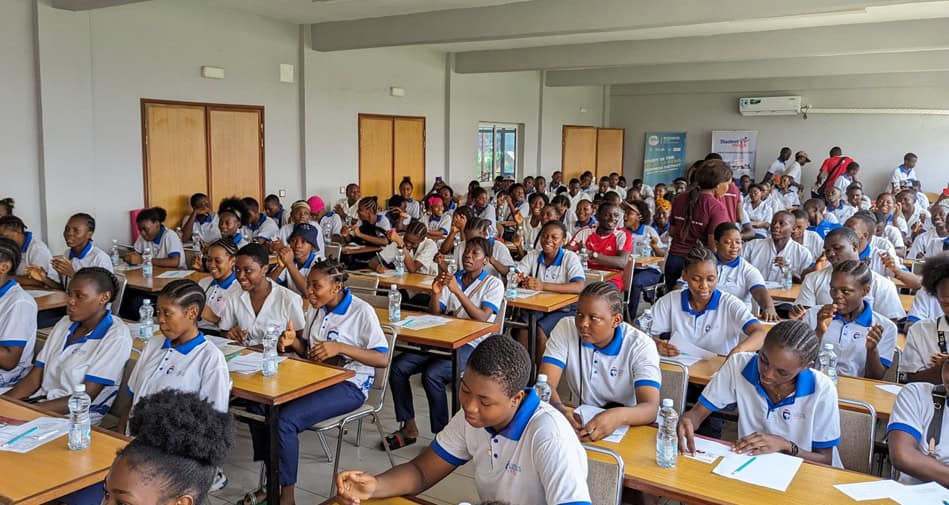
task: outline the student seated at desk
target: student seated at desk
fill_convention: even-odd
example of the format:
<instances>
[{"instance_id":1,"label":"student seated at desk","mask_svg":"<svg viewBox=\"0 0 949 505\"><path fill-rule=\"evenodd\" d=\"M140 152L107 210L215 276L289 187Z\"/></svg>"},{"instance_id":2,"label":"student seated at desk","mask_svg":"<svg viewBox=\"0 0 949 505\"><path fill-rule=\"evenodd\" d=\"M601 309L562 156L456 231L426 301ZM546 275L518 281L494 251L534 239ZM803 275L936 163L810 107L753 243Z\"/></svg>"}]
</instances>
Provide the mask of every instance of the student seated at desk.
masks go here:
<instances>
[{"instance_id":1,"label":"student seated at desk","mask_svg":"<svg viewBox=\"0 0 949 505\"><path fill-rule=\"evenodd\" d=\"M519 285L531 290L573 294L579 294L584 288L586 278L579 258L577 254L564 248L566 230L564 225L558 221L549 221L543 226L539 239L539 249L530 250L517 265ZM536 344L537 356L533 358L538 362L543 355L549 335L560 320L576 313L576 304L571 304L565 307L549 313L538 314L536 333ZM528 330L524 328L517 328L512 333L521 344L528 348ZM525 322L529 321L528 310L523 310L521 319ZM499 272L506 278L509 268L505 268Z\"/></svg>"},{"instance_id":2,"label":"student seated at desk","mask_svg":"<svg viewBox=\"0 0 949 505\"><path fill-rule=\"evenodd\" d=\"M491 236L497 235L499 231L497 227L498 218L496 209L494 204L489 202L487 191L480 186L473 189L470 194L470 198L468 204L472 209L473 216L488 220L494 230L491 234Z\"/></svg>"},{"instance_id":3,"label":"student seated at desk","mask_svg":"<svg viewBox=\"0 0 949 505\"><path fill-rule=\"evenodd\" d=\"M832 187L826 189L826 212L834 216L837 223L843 223L853 215L858 210L847 204L844 200L843 190L836 187Z\"/></svg>"},{"instance_id":4,"label":"student seated at desk","mask_svg":"<svg viewBox=\"0 0 949 505\"><path fill-rule=\"evenodd\" d=\"M548 205L549 201L545 194L534 192L528 198L528 216L523 216L519 213L513 214L513 219L517 225L514 235L511 240L521 253L526 246L529 250L535 248L537 240L540 234L540 230L549 219L545 220L543 215L545 207Z\"/></svg>"},{"instance_id":5,"label":"student seated at desk","mask_svg":"<svg viewBox=\"0 0 949 505\"><path fill-rule=\"evenodd\" d=\"M220 329L217 325L224 312L228 297L232 296L239 297L243 292L234 272L236 255L238 250L231 240L220 239L207 247L204 260L196 257L192 267L200 272L204 268L210 275L199 280L198 284L204 291L206 300L198 326L203 330L215 335L220 334Z\"/></svg>"},{"instance_id":6,"label":"student seated at desk","mask_svg":"<svg viewBox=\"0 0 949 505\"><path fill-rule=\"evenodd\" d=\"M13 277L21 259L20 246L10 238L0 237L0 392L5 391L14 385L30 371L36 342L37 316L37 305L33 297L24 291ZM0 219L8 219L13 216L6 216Z\"/></svg>"},{"instance_id":7,"label":"student seated at desk","mask_svg":"<svg viewBox=\"0 0 949 505\"><path fill-rule=\"evenodd\" d=\"M280 263L270 271L269 277L280 285L287 288L301 296L306 293L307 277L309 270L315 262L324 258L319 249L319 228L310 224L305 223L294 225L294 229L288 241L288 245L280 247L276 253Z\"/></svg>"},{"instance_id":8,"label":"student seated at desk","mask_svg":"<svg viewBox=\"0 0 949 505\"><path fill-rule=\"evenodd\" d=\"M280 228L276 240L269 244L274 252L281 247L281 244L289 245L290 238L293 233L295 226L299 224L307 224L316 228L318 233L318 241L315 247L318 252L319 259L322 259L325 248L325 241L330 240L323 236L322 229L319 219L312 216L310 209L310 204L304 200L300 200L293 202L289 215L289 221Z\"/></svg>"},{"instance_id":9,"label":"student seated at desk","mask_svg":"<svg viewBox=\"0 0 949 505\"><path fill-rule=\"evenodd\" d=\"M359 200L357 214L359 221L358 226L344 226L341 233L344 239L362 245L385 247L389 243L387 233L391 226L385 216L378 215L378 203L376 197L366 197Z\"/></svg>"},{"instance_id":10,"label":"student seated at desk","mask_svg":"<svg viewBox=\"0 0 949 505\"><path fill-rule=\"evenodd\" d=\"M594 269L622 272L626 268L632 248L632 241L625 230L617 229L617 207L609 203L600 204L597 213L596 226L584 228L578 231L567 247L578 252L584 249L589 253L589 268ZM624 282L623 275L618 275L610 280L620 290L624 290Z\"/></svg>"},{"instance_id":11,"label":"student seated at desk","mask_svg":"<svg viewBox=\"0 0 949 505\"><path fill-rule=\"evenodd\" d=\"M818 338L823 343L832 343L838 356L838 375L881 379L891 364L896 345L897 329L895 323L873 310L871 301L866 300L872 280L872 273L867 265L860 261L849 260L837 264L833 269L830 285L830 293L833 303L821 306L814 306L805 312L799 305L792 308L791 318L802 320L815 330Z\"/></svg>"},{"instance_id":12,"label":"student seated at desk","mask_svg":"<svg viewBox=\"0 0 949 505\"><path fill-rule=\"evenodd\" d=\"M899 482L911 485L926 482L936 482L942 486L949 486L949 433L946 429L949 418L944 412L946 403L946 388L949 383L949 360L942 360L938 368L938 379L934 385L931 381L923 382L915 382L905 385L897 395L887 429L887 442L890 458L895 469L900 472ZM941 411L937 416L935 408L936 403L941 404Z\"/></svg>"},{"instance_id":13,"label":"student seated at desk","mask_svg":"<svg viewBox=\"0 0 949 505\"><path fill-rule=\"evenodd\" d=\"M789 268L794 281L800 282L804 270L814 265L814 259L809 251L802 245L790 239L794 223L794 218L789 212L782 210L775 213L771 219L770 232L770 237L752 241L743 248L743 257L763 275L766 281L783 283L783 268Z\"/></svg>"},{"instance_id":14,"label":"student seated at desk","mask_svg":"<svg viewBox=\"0 0 949 505\"><path fill-rule=\"evenodd\" d=\"M946 221L947 209L941 205L934 205L932 208L932 229L929 230L916 237L911 246L907 257L911 259L918 259L931 257L949 249L949 228Z\"/></svg>"},{"instance_id":15,"label":"student seated at desk","mask_svg":"<svg viewBox=\"0 0 949 505\"><path fill-rule=\"evenodd\" d=\"M714 235L716 248L717 270L718 279L717 286L723 291L733 295L743 301L750 310L754 299L760 310L759 318L765 321L775 321L779 319L769 292L765 285L765 281L761 273L742 256L743 243L739 227L733 223L722 223L715 228ZM681 280L679 284L687 284Z\"/></svg>"},{"instance_id":16,"label":"student seated at desk","mask_svg":"<svg viewBox=\"0 0 949 505\"><path fill-rule=\"evenodd\" d=\"M489 220L478 218L470 218L465 225L465 239L456 246L453 254L456 266L460 272L466 247L468 241L475 238L484 238L490 247L485 268L489 275L501 279L501 271L507 272L507 269L515 264L509 249L503 241L496 239L494 234L495 230L493 225Z\"/></svg>"},{"instance_id":17,"label":"student seated at desk","mask_svg":"<svg viewBox=\"0 0 949 505\"><path fill-rule=\"evenodd\" d=\"M430 445L410 462L399 465L377 476L358 470L341 472L336 480L340 504L353 505L369 499L420 494L438 483L460 466L472 461L476 488L480 499L527 504L591 504L587 483L587 460L585 452L566 419L550 405L540 400L533 389L526 389L531 371L531 360L524 348L506 336L494 335L483 341L468 360L460 387L460 401L463 411L456 414Z\"/></svg>"},{"instance_id":18,"label":"student seated at desk","mask_svg":"<svg viewBox=\"0 0 949 505\"><path fill-rule=\"evenodd\" d=\"M52 271L51 261L52 257L50 250L42 240L27 230L25 225L19 217L13 216L2 216L0 220L0 237L9 239L14 241L21 252L21 258L17 268L12 274L20 285L29 287L38 286L43 286L43 284L30 277L30 270L41 268L48 272Z\"/></svg>"},{"instance_id":19,"label":"student seated at desk","mask_svg":"<svg viewBox=\"0 0 949 505\"><path fill-rule=\"evenodd\" d=\"M302 334L291 328L283 334L278 344L279 352L293 352L302 358L341 366L354 372L354 376L341 383L309 394L281 406L278 423L280 436L278 441L268 441L268 429L263 423L250 423L255 461L265 460L269 452L269 443L278 443L280 448L280 479L281 491L280 504L294 504L294 492L299 461L299 433L324 420L357 409L365 402L374 379L375 368L387 366L390 349L374 310L368 303L353 295L345 286L348 276L343 265L334 260L324 260L314 265L307 278L307 296L310 304ZM268 496L263 488L245 495L244 504L262 503ZM250 410L263 414L265 406L254 404Z\"/></svg>"},{"instance_id":20,"label":"student seated at desk","mask_svg":"<svg viewBox=\"0 0 949 505\"><path fill-rule=\"evenodd\" d=\"M406 212L406 203L402 196L398 195L392 195L386 202L387 211L380 213L380 217L384 218L389 226L385 231L400 233L404 232L407 225L412 221L412 217ZM377 221L377 226L384 227L381 221Z\"/></svg>"},{"instance_id":21,"label":"student seated at desk","mask_svg":"<svg viewBox=\"0 0 949 505\"><path fill-rule=\"evenodd\" d=\"M243 232L245 236L249 241L263 243L272 241L276 239L279 233L279 224L262 212L259 203L255 198L250 197L246 197L241 200L246 208L248 213L248 222L244 226Z\"/></svg>"},{"instance_id":22,"label":"student seated at desk","mask_svg":"<svg viewBox=\"0 0 949 505\"><path fill-rule=\"evenodd\" d=\"M391 230L389 234L391 242L380 252L379 257L370 261L369 266L378 271L384 271L389 268L394 268L394 261L399 249L403 254L405 270L410 273L417 273L425 275L434 275L438 273L438 266L434 260L438 250L434 241L427 237L428 232L424 224L420 221L412 221L405 230L403 237Z\"/></svg>"},{"instance_id":23,"label":"student seated at desk","mask_svg":"<svg viewBox=\"0 0 949 505\"><path fill-rule=\"evenodd\" d=\"M818 355L820 344L813 330L800 321L783 321L772 328L758 353L738 352L730 356L720 370L712 376L695 406L680 417L678 429L680 452L695 453L694 439L695 429L712 413L737 403L738 419L738 440L732 444L735 452L752 455L780 452L814 462L842 467L836 450L841 436L837 389L829 378L811 367Z\"/></svg>"},{"instance_id":24,"label":"student seated at desk","mask_svg":"<svg viewBox=\"0 0 949 505\"><path fill-rule=\"evenodd\" d=\"M596 228L596 218L594 214L593 204L591 200L583 199L576 204L575 217L573 224L573 233L570 238L575 236L580 231L586 228Z\"/></svg>"},{"instance_id":25,"label":"student seated at desk","mask_svg":"<svg viewBox=\"0 0 949 505\"><path fill-rule=\"evenodd\" d=\"M439 255L446 255L453 254L456 247L456 243L459 243L465 239L465 231L467 227L467 223L474 218L473 211L471 207L464 205L457 208L451 215L451 224L447 234L444 238L439 246ZM494 236L493 232L490 236Z\"/></svg>"},{"instance_id":26,"label":"student seated at desk","mask_svg":"<svg viewBox=\"0 0 949 505\"><path fill-rule=\"evenodd\" d=\"M473 237L466 241L461 269L453 275L446 272L440 274L433 280L430 313L487 322L494 322L504 295L504 287L499 278L487 274L486 267L491 246L485 238ZM449 421L449 408L444 387L451 382L452 363L449 359L418 354L404 353L394 359L390 377L390 382L397 421L403 424L398 431L386 437L385 443L392 449L397 449L416 442L419 432L415 417L413 395L409 381L411 376L420 373L428 402L432 434L440 432ZM471 353L485 337L473 340L458 350L460 368L464 367Z\"/></svg>"},{"instance_id":27,"label":"student seated at desk","mask_svg":"<svg viewBox=\"0 0 949 505\"><path fill-rule=\"evenodd\" d=\"M646 425L654 422L659 408L661 376L657 349L652 339L623 320L622 295L612 283L596 282L585 287L580 295L576 316L572 319L564 318L554 327L539 372L547 375L547 381L552 390L551 404L564 414L582 442L594 442L610 435L621 425ZM564 408L556 391L561 380L565 380L571 394L579 405L589 405L606 409L583 427L571 412Z\"/></svg>"},{"instance_id":28,"label":"student seated at desk","mask_svg":"<svg viewBox=\"0 0 949 505\"><path fill-rule=\"evenodd\" d=\"M91 425L97 425L110 408L122 379L124 367L131 353L132 341L127 325L109 309L116 290L116 280L111 272L100 267L85 267L75 273L67 291L69 298L67 313L52 329L43 348L36 357L35 367L4 395L17 399L38 398L40 408L58 414L68 413L67 402L77 384L84 384L88 395L92 400L90 411Z\"/></svg>"},{"instance_id":29,"label":"student seated at desk","mask_svg":"<svg viewBox=\"0 0 949 505\"><path fill-rule=\"evenodd\" d=\"M405 211L410 218L410 219L420 220L424 214L421 202L413 198L414 184L409 176L405 176L401 181L398 188L399 192L399 196L401 196L405 204Z\"/></svg>"},{"instance_id":30,"label":"student seated at desk","mask_svg":"<svg viewBox=\"0 0 949 505\"><path fill-rule=\"evenodd\" d=\"M70 217L65 227L63 235L68 249L63 255L52 258L51 263L52 271L48 271L41 267L29 270L30 277L50 288L61 289L66 285L66 278L72 278L78 270L88 267L100 267L111 273L113 269L110 256L94 245L92 238L95 230L95 219L87 213L77 213Z\"/></svg>"},{"instance_id":31,"label":"student seated at desk","mask_svg":"<svg viewBox=\"0 0 949 505\"><path fill-rule=\"evenodd\" d=\"M428 209L425 215L422 217L421 222L426 226L428 238L435 240L441 240L446 238L451 230L453 218L452 213L446 213L444 203L441 197L433 196L428 199Z\"/></svg>"},{"instance_id":32,"label":"student seated at desk","mask_svg":"<svg viewBox=\"0 0 949 505\"><path fill-rule=\"evenodd\" d=\"M237 198L226 198L220 203L218 213L218 222L219 232L222 239L230 240L239 249L251 242L243 232L243 227L249 223L249 216L247 208L241 200Z\"/></svg>"},{"instance_id":33,"label":"student seated at desk","mask_svg":"<svg viewBox=\"0 0 949 505\"><path fill-rule=\"evenodd\" d=\"M868 211L860 211L845 222L845 227L852 229L857 234L858 240L859 259L866 262L875 273L888 277L892 277L902 282L907 286L914 289L919 289L919 277L904 268L902 262L889 242L884 239L879 239L874 235L877 223L874 215Z\"/></svg>"},{"instance_id":34,"label":"student seated at desk","mask_svg":"<svg viewBox=\"0 0 949 505\"><path fill-rule=\"evenodd\" d=\"M794 218L794 226L791 233L792 240L805 247L811 254L815 262L823 255L823 238L816 232L808 229L809 223L807 214L804 210L796 209L790 212Z\"/></svg>"},{"instance_id":35,"label":"student seated at desk","mask_svg":"<svg viewBox=\"0 0 949 505\"><path fill-rule=\"evenodd\" d=\"M825 214L826 206L824 200L812 198L804 202L803 208L808 217L809 225L806 230L815 231L821 238L826 239L826 235L833 230L842 227L841 223L835 222L837 218L833 217L834 221L828 220L828 216L834 216L831 214Z\"/></svg>"},{"instance_id":36,"label":"student seated at desk","mask_svg":"<svg viewBox=\"0 0 949 505\"><path fill-rule=\"evenodd\" d=\"M265 197L264 204L264 212L268 218L272 219L279 229L290 223L290 217L281 202L278 196L274 194L270 194Z\"/></svg>"},{"instance_id":37,"label":"student seated at desk","mask_svg":"<svg viewBox=\"0 0 949 505\"><path fill-rule=\"evenodd\" d=\"M219 228L218 217L212 209L208 195L201 193L195 193L190 198L191 213L185 217L182 223L182 235L181 239L185 242L198 240L201 244L210 243L220 238L220 232Z\"/></svg>"},{"instance_id":38,"label":"student seated at desk","mask_svg":"<svg viewBox=\"0 0 949 505\"><path fill-rule=\"evenodd\" d=\"M165 210L159 206L143 210L136 218L136 222L140 235L126 258L126 262L131 265L141 265L144 261L142 255L146 247L150 248L152 253L152 262L154 266L169 268L185 268L185 259L181 240L175 232L169 232L163 223L167 215Z\"/></svg>"},{"instance_id":39,"label":"student seated at desk","mask_svg":"<svg viewBox=\"0 0 949 505\"><path fill-rule=\"evenodd\" d=\"M895 224L902 232L907 242L911 242L919 235L925 231L926 224L929 220L929 216L928 212L925 208L921 208L916 203L916 192L912 189L903 189L896 194L895 198L897 202L896 208L894 212L897 217Z\"/></svg>"},{"instance_id":40,"label":"student seated at desk","mask_svg":"<svg viewBox=\"0 0 949 505\"><path fill-rule=\"evenodd\" d=\"M353 220L357 219L357 215L358 205L361 198L361 190L359 184L351 183L346 186L346 196L338 200L334 205L334 212L340 216L345 221ZM349 223L344 221L344 225Z\"/></svg>"},{"instance_id":41,"label":"student seated at desk","mask_svg":"<svg viewBox=\"0 0 949 505\"><path fill-rule=\"evenodd\" d=\"M910 382L926 382L937 385L942 383L942 365L949 357L949 346L946 335L949 329L949 305L943 306L940 300L949 300L949 254L940 254L927 259L922 268L922 279L923 289L916 294L914 305L923 297L933 301L935 306L927 316L909 327L899 365L899 381L903 383Z\"/></svg>"},{"instance_id":42,"label":"student seated at desk","mask_svg":"<svg viewBox=\"0 0 949 505\"><path fill-rule=\"evenodd\" d=\"M631 247L634 255L644 256L644 251L650 251L649 256L666 257L666 247L660 240L658 232L651 226L645 223L652 223L652 213L647 203L641 200L637 200L626 204L624 225L632 241ZM633 265L634 269L629 301L629 313L633 317L637 316L640 299L644 289L659 284L662 273L658 264L653 264L644 266ZM647 301L654 302L656 293L647 293Z\"/></svg>"},{"instance_id":43,"label":"student seated at desk","mask_svg":"<svg viewBox=\"0 0 949 505\"><path fill-rule=\"evenodd\" d=\"M288 328L303 329L304 320L301 297L289 289L279 285L267 277L269 253L265 245L257 244L249 244L238 250L236 258L236 278L243 292L238 296L229 296L218 324L222 331L226 332L226 336L242 345L248 345L253 342L260 342L267 330L268 326L277 325L281 331Z\"/></svg>"},{"instance_id":44,"label":"student seated at desk","mask_svg":"<svg viewBox=\"0 0 949 505\"><path fill-rule=\"evenodd\" d=\"M308 198L307 202L310 210L311 220L318 222L321 231L324 244L331 242L342 243L341 231L343 226L343 217L328 208L319 196L315 195Z\"/></svg>"},{"instance_id":45,"label":"student seated at desk","mask_svg":"<svg viewBox=\"0 0 949 505\"><path fill-rule=\"evenodd\" d=\"M682 277L688 285L685 289L672 291L658 300L652 310L654 320L651 330L654 337L667 333L680 336L706 351L724 355L740 352L753 352L760 348L766 331L741 299L718 289L717 259L713 251L697 245L686 256ZM676 356L681 352L668 340L656 339L659 354L665 356ZM742 334L748 336L743 340L739 340Z\"/></svg>"}]
</instances>

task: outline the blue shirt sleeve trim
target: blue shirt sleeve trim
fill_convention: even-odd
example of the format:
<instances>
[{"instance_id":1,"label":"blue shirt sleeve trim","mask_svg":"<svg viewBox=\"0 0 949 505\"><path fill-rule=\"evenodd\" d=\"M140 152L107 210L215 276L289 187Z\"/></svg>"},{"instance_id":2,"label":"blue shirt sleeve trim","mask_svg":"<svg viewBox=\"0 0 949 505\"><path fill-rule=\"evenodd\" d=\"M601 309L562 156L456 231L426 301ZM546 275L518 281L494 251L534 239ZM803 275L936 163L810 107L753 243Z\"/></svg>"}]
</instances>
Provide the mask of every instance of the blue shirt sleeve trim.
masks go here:
<instances>
[{"instance_id":1,"label":"blue shirt sleeve trim","mask_svg":"<svg viewBox=\"0 0 949 505\"><path fill-rule=\"evenodd\" d=\"M558 505L592 505L592 503L591 502L583 501L575 501L571 502L565 502Z\"/></svg>"},{"instance_id":2,"label":"blue shirt sleeve trim","mask_svg":"<svg viewBox=\"0 0 949 505\"><path fill-rule=\"evenodd\" d=\"M491 303L487 301L482 301L481 305L483 306L481 307L486 307L491 310L495 314L497 314L499 310L498 307Z\"/></svg>"},{"instance_id":3,"label":"blue shirt sleeve trim","mask_svg":"<svg viewBox=\"0 0 949 505\"><path fill-rule=\"evenodd\" d=\"M839 446L840 442L840 438L828 441L812 441L812 449L825 449L834 447Z\"/></svg>"},{"instance_id":4,"label":"blue shirt sleeve trim","mask_svg":"<svg viewBox=\"0 0 949 505\"><path fill-rule=\"evenodd\" d=\"M462 459L456 457L451 454L439 444L437 440L432 442L431 447L436 454L444 460L450 464L454 466L461 466L467 463L467 460Z\"/></svg>"},{"instance_id":5,"label":"blue shirt sleeve trim","mask_svg":"<svg viewBox=\"0 0 949 505\"><path fill-rule=\"evenodd\" d=\"M746 333L747 335L747 327L753 324L759 323L759 319L753 318L745 323L742 327L742 331Z\"/></svg>"},{"instance_id":6,"label":"blue shirt sleeve trim","mask_svg":"<svg viewBox=\"0 0 949 505\"><path fill-rule=\"evenodd\" d=\"M708 400L704 395L700 395L698 400L700 404L701 404L711 411L711 412L715 412L719 410L719 408L717 407Z\"/></svg>"},{"instance_id":7,"label":"blue shirt sleeve trim","mask_svg":"<svg viewBox=\"0 0 949 505\"><path fill-rule=\"evenodd\" d=\"M388 347L382 346L379 347L371 348L371 350L387 354L389 351Z\"/></svg>"},{"instance_id":8,"label":"blue shirt sleeve trim","mask_svg":"<svg viewBox=\"0 0 949 505\"><path fill-rule=\"evenodd\" d=\"M907 316L907 320L914 323L920 321L920 318L910 315L911 316Z\"/></svg>"},{"instance_id":9,"label":"blue shirt sleeve trim","mask_svg":"<svg viewBox=\"0 0 949 505\"><path fill-rule=\"evenodd\" d=\"M749 288L749 293L758 288L766 288L766 286L761 284L755 284Z\"/></svg>"},{"instance_id":10,"label":"blue shirt sleeve trim","mask_svg":"<svg viewBox=\"0 0 949 505\"><path fill-rule=\"evenodd\" d=\"M441 313L445 313L447 309L447 305L445 303L439 302Z\"/></svg>"},{"instance_id":11,"label":"blue shirt sleeve trim","mask_svg":"<svg viewBox=\"0 0 949 505\"><path fill-rule=\"evenodd\" d=\"M880 361L885 367L889 368L893 365L892 364L891 360L888 360L881 357L880 360Z\"/></svg>"},{"instance_id":12,"label":"blue shirt sleeve trim","mask_svg":"<svg viewBox=\"0 0 949 505\"><path fill-rule=\"evenodd\" d=\"M587 279L583 276L577 276L570 279L569 282L584 281Z\"/></svg>"},{"instance_id":13,"label":"blue shirt sleeve trim","mask_svg":"<svg viewBox=\"0 0 949 505\"><path fill-rule=\"evenodd\" d=\"M652 380L640 380L634 382L634 388L643 387L653 387L657 389L662 388L659 382Z\"/></svg>"},{"instance_id":14,"label":"blue shirt sleeve trim","mask_svg":"<svg viewBox=\"0 0 949 505\"><path fill-rule=\"evenodd\" d=\"M106 386L114 386L115 384L114 380L99 377L91 375L86 375L83 380L86 382L91 382L105 385Z\"/></svg>"},{"instance_id":15,"label":"blue shirt sleeve trim","mask_svg":"<svg viewBox=\"0 0 949 505\"><path fill-rule=\"evenodd\" d=\"M562 369L565 369L565 363L555 358L547 356L542 357L542 363L548 363L558 367Z\"/></svg>"},{"instance_id":16,"label":"blue shirt sleeve trim","mask_svg":"<svg viewBox=\"0 0 949 505\"><path fill-rule=\"evenodd\" d=\"M907 424L901 423L891 423L887 428L887 435L893 431L902 431L907 433L913 436L918 442L922 440L922 434L915 428Z\"/></svg>"},{"instance_id":17,"label":"blue shirt sleeve trim","mask_svg":"<svg viewBox=\"0 0 949 505\"><path fill-rule=\"evenodd\" d=\"M35 360L34 366L42 368L45 367L45 363L37 360L36 362Z\"/></svg>"},{"instance_id":18,"label":"blue shirt sleeve trim","mask_svg":"<svg viewBox=\"0 0 949 505\"><path fill-rule=\"evenodd\" d=\"M167 256L168 257L180 257L180 252L175 251L173 252L169 252Z\"/></svg>"},{"instance_id":19,"label":"blue shirt sleeve trim","mask_svg":"<svg viewBox=\"0 0 949 505\"><path fill-rule=\"evenodd\" d=\"M130 399L133 398L134 398L134 392L127 386L126 385L125 392Z\"/></svg>"},{"instance_id":20,"label":"blue shirt sleeve trim","mask_svg":"<svg viewBox=\"0 0 949 505\"><path fill-rule=\"evenodd\" d=\"M0 347L25 347L27 342L24 340L8 340L4 341L0 341Z\"/></svg>"}]
</instances>

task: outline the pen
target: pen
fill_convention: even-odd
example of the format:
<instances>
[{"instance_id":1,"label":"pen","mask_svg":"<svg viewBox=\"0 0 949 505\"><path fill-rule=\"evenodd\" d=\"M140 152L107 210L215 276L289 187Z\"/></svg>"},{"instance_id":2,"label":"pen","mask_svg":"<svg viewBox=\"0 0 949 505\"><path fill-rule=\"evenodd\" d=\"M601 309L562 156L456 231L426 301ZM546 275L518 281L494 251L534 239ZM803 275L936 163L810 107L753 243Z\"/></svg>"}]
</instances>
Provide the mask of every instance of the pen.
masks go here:
<instances>
[{"instance_id":1,"label":"pen","mask_svg":"<svg viewBox=\"0 0 949 505\"><path fill-rule=\"evenodd\" d=\"M7 441L4 445L6 446L10 446L24 438L28 435L38 430L38 426L33 426L33 427L18 435Z\"/></svg>"},{"instance_id":2,"label":"pen","mask_svg":"<svg viewBox=\"0 0 949 505\"><path fill-rule=\"evenodd\" d=\"M733 471L732 470L731 475L734 475L741 471L751 464L756 459L756 455L755 457L752 457Z\"/></svg>"}]
</instances>

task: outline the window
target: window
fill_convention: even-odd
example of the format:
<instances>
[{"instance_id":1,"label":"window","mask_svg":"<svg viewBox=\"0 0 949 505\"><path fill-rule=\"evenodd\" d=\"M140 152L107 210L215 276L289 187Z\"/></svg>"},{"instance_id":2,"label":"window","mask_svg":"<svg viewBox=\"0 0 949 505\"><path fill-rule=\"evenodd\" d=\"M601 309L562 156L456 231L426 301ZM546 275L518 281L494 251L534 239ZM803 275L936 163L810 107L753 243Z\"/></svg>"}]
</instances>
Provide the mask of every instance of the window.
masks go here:
<instances>
[{"instance_id":1,"label":"window","mask_svg":"<svg viewBox=\"0 0 949 505\"><path fill-rule=\"evenodd\" d=\"M519 149L518 142L518 125L514 124L486 123L480 123L478 133L478 146L477 163L481 182L493 181L496 176L515 176L517 167Z\"/></svg>"}]
</instances>

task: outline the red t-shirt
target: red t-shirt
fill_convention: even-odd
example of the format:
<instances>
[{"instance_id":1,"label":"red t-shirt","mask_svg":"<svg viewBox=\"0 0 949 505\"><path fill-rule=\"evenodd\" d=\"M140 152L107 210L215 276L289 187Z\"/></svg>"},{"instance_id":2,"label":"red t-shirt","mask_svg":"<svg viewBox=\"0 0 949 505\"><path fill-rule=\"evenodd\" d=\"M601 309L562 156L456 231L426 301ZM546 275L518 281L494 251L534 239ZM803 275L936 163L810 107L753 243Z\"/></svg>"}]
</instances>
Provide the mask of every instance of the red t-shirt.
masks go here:
<instances>
[{"instance_id":1,"label":"red t-shirt","mask_svg":"<svg viewBox=\"0 0 949 505\"><path fill-rule=\"evenodd\" d=\"M742 197L738 186L732 181L728 190L723 196L721 200L725 208L726 213L728 217L728 222L739 223L738 214L738 207L742 201Z\"/></svg>"},{"instance_id":2,"label":"red t-shirt","mask_svg":"<svg viewBox=\"0 0 949 505\"><path fill-rule=\"evenodd\" d=\"M671 238L670 254L684 256L693 248L699 239L704 243L708 241L708 236L720 223L736 221L730 220L724 204L712 194L700 192L692 211L691 223L686 223L689 204L689 192L687 191L676 196L672 203L671 216L671 228L669 233ZM681 237L682 226L687 226L685 237ZM708 248L711 244L705 244Z\"/></svg>"},{"instance_id":3,"label":"red t-shirt","mask_svg":"<svg viewBox=\"0 0 949 505\"><path fill-rule=\"evenodd\" d=\"M830 157L824 160L820 169L820 173L828 173L827 183L823 187L828 188L833 186L835 181L841 174L845 173L846 169L853 160L852 158L845 156L837 156L835 157Z\"/></svg>"},{"instance_id":4,"label":"red t-shirt","mask_svg":"<svg viewBox=\"0 0 949 505\"><path fill-rule=\"evenodd\" d=\"M628 231L621 229L617 229L604 236L597 235L595 227L580 229L571 242L571 248L577 248L581 245L590 253L596 252L600 256L617 256L621 252L632 252L632 240ZM595 269L613 271L621 271L621 269L610 267L602 264L591 258L589 262L590 267ZM622 291L624 287L623 276L618 275L609 281L613 283Z\"/></svg>"}]
</instances>

